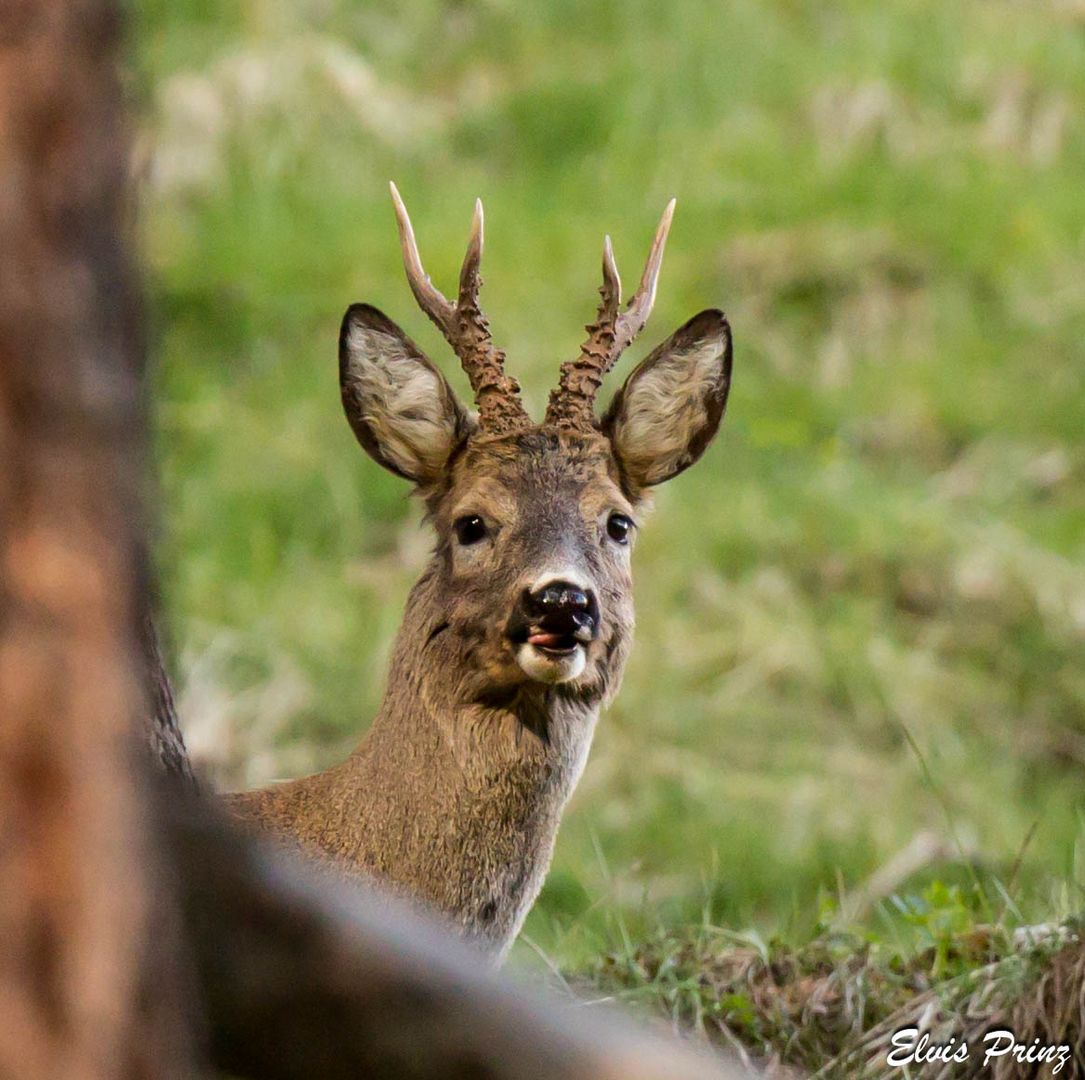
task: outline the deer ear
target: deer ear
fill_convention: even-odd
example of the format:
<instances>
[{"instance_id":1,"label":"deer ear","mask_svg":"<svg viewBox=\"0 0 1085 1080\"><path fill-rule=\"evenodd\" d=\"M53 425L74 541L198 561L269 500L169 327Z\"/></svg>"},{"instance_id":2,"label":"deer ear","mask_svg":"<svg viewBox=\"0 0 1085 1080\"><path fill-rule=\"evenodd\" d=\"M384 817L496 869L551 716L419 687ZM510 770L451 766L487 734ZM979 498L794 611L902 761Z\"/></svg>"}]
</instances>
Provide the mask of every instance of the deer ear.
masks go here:
<instances>
[{"instance_id":1,"label":"deer ear","mask_svg":"<svg viewBox=\"0 0 1085 1080\"><path fill-rule=\"evenodd\" d=\"M394 473L423 485L437 480L453 452L469 436L474 423L445 378L406 334L380 311L366 304L354 304L347 310L342 323L339 346L341 395L347 418L361 445L376 461Z\"/></svg>"},{"instance_id":2,"label":"deer ear","mask_svg":"<svg viewBox=\"0 0 1085 1080\"><path fill-rule=\"evenodd\" d=\"M639 364L613 399L602 421L603 431L609 436L623 473L634 488L643 488L664 482L692 465L701 455L717 431L724 412L729 389L732 358L732 342L729 324L721 310L709 309L693 317Z\"/></svg>"}]
</instances>

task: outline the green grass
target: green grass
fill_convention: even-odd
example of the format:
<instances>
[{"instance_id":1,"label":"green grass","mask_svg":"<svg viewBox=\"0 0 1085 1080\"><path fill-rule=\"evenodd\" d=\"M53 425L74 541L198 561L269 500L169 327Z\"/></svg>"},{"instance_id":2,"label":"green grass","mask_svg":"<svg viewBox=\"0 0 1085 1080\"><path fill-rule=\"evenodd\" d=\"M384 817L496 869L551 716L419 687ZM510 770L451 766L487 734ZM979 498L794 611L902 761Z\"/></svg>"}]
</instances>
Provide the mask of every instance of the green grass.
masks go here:
<instances>
[{"instance_id":1,"label":"green grass","mask_svg":"<svg viewBox=\"0 0 1085 1080\"><path fill-rule=\"evenodd\" d=\"M565 970L591 970L625 938L634 948L704 923L801 944L817 934L825 892L851 894L923 829L960 841L974 859L985 896L1007 881L1024 922L1080 908L1085 704L1085 25L1070 5L963 2L655 4L456 2L154 2L137 7L135 79L147 159L142 225L150 277L163 521L161 559L191 743L226 783L256 782L332 762L360 737L379 700L389 643L428 541L402 485L363 457L340 414L334 368L337 323L348 302L367 299L390 313L452 371L448 352L413 304L402 277L386 181L394 176L409 203L430 272L451 287L476 194L488 207L485 306L536 411L594 307L602 232L610 231L627 278L634 278L660 208L673 193L680 201L647 348L699 308L723 305L737 340L735 388L722 434L699 467L664 490L636 553L639 643L560 835L554 869L526 931L540 953ZM906 903L934 879L971 886L961 859L950 856L893 886Z\"/></svg>"},{"instance_id":2,"label":"green grass","mask_svg":"<svg viewBox=\"0 0 1085 1080\"><path fill-rule=\"evenodd\" d=\"M946 1074L940 1062L916 1066L906 1075L927 1078L983 1075L983 1036L989 1029L1009 1028L1025 1046L1036 1036L1040 1045L1069 1046L1080 1052L1082 1034L1076 1010L1052 1005L1078 1000L1085 957L1077 921L1057 927L1014 930L1008 922L977 923L974 898L958 888L935 884L893 913L894 934L848 931L827 923L803 946L701 924L656 934L601 956L589 969L582 985L568 987L575 992L601 994L649 1014L662 1012L678 1031L691 1032L748 1059L771 1065L782 1063L822 1078L887 1078L901 1074L885 1061L893 1032L926 1024L935 1043L969 1044L972 1066ZM1008 1076L1035 1077L1035 1066L1026 1066Z\"/></svg>"}]
</instances>

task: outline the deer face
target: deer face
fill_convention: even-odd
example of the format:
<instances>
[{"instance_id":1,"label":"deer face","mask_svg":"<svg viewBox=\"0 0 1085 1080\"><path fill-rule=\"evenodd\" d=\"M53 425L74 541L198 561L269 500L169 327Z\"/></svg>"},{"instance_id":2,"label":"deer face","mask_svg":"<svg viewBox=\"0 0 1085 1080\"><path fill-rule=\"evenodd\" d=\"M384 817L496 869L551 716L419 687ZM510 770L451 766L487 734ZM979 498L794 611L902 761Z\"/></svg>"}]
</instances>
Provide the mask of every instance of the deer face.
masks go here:
<instances>
[{"instance_id":1,"label":"deer face","mask_svg":"<svg viewBox=\"0 0 1085 1080\"><path fill-rule=\"evenodd\" d=\"M455 462L435 516L440 542L437 554L439 591L450 626L476 643L471 655L491 687L512 686L528 681L551 684L576 682L579 692L603 695L620 660L633 623L629 558L636 510L622 486L608 441L596 435L564 434L531 428L512 435L470 440Z\"/></svg>"},{"instance_id":2,"label":"deer face","mask_svg":"<svg viewBox=\"0 0 1085 1080\"><path fill-rule=\"evenodd\" d=\"M592 400L606 370L648 317L672 203L662 223L640 288L624 314L618 312L620 289L608 242L605 248L603 302L579 360L564 364L543 424L533 424L524 412L476 301L482 225L479 206L455 306L435 291L422 271L407 216L393 188L410 283L419 301L458 352L475 390L479 416L469 413L434 364L391 320L369 305L352 305L343 319L340 342L340 381L346 415L362 446L383 466L413 482L426 502L439 539L426 576L435 632L454 635L473 696L496 698L534 684L561 685L584 699L599 699L615 689L633 629L630 556L647 489L680 473L700 456L718 428L727 398L731 361L731 331L721 311L707 310L690 320L635 368L602 418L596 418Z\"/></svg>"}]
</instances>

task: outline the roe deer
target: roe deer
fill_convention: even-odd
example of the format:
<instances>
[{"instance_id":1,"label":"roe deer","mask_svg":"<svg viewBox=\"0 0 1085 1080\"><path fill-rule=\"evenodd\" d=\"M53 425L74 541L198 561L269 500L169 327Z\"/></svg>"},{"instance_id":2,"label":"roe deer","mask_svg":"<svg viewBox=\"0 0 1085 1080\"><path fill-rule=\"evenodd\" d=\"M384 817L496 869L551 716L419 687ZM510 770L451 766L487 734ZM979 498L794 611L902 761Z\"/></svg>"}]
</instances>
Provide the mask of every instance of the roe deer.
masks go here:
<instances>
[{"instance_id":1,"label":"roe deer","mask_svg":"<svg viewBox=\"0 0 1085 1080\"><path fill-rule=\"evenodd\" d=\"M651 311L674 201L664 211L637 292L624 309L609 236L604 242L602 300L578 358L563 363L542 424L529 420L478 302L483 234L482 203L477 203L455 304L436 290L423 269L406 209L391 185L405 267L414 298L456 351L475 394L478 415L469 414L439 370L396 324L371 305L352 304L342 322L339 349L341 394L348 421L362 446L378 463L416 485L438 537L431 561L410 593L396 641L384 700L365 740L345 762L312 776L229 797L235 812L291 839L350 873L374 877L450 917L462 932L500 955L510 945L543 883L564 806L584 767L600 708L618 689L634 626L629 552L648 488L678 474L699 458L719 426L728 395L732 354L731 332L723 312L708 309L690 319L633 371L600 420L593 403L602 379L644 325Z\"/></svg>"}]
</instances>

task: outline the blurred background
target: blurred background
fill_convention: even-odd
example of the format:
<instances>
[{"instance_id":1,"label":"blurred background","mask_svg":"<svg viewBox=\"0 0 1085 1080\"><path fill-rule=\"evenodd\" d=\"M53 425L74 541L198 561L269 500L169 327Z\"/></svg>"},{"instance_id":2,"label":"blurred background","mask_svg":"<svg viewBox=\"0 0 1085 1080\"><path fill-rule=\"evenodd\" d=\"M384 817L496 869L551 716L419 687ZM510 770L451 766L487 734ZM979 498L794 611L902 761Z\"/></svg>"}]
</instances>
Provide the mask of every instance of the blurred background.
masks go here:
<instances>
[{"instance_id":1,"label":"blurred background","mask_svg":"<svg viewBox=\"0 0 1085 1080\"><path fill-rule=\"evenodd\" d=\"M638 639L619 699L601 723L591 761L562 827L553 870L517 955L575 969L614 940L696 920L773 935L802 935L904 849L921 854L886 891L902 894L979 870L1025 919L1082 907L1085 720L1085 9L1080 0L842 3L784 0L513 4L510 0L139 0L134 15L143 241L149 277L161 507L160 558L182 714L193 753L222 785L248 786L330 765L355 745L376 709L404 598L431 544L404 484L368 461L341 416L336 375L337 324L350 301L371 301L401 323L468 393L451 353L416 307L404 280L386 182L395 178L411 210L427 269L446 291L454 285L476 195L487 205L484 307L536 414L596 305L602 235L611 232L626 280L636 280L660 209L675 194L678 208L653 320L622 370L698 309L722 305L736 332L735 381L725 425L702 464L663 489L635 552Z\"/></svg>"}]
</instances>

